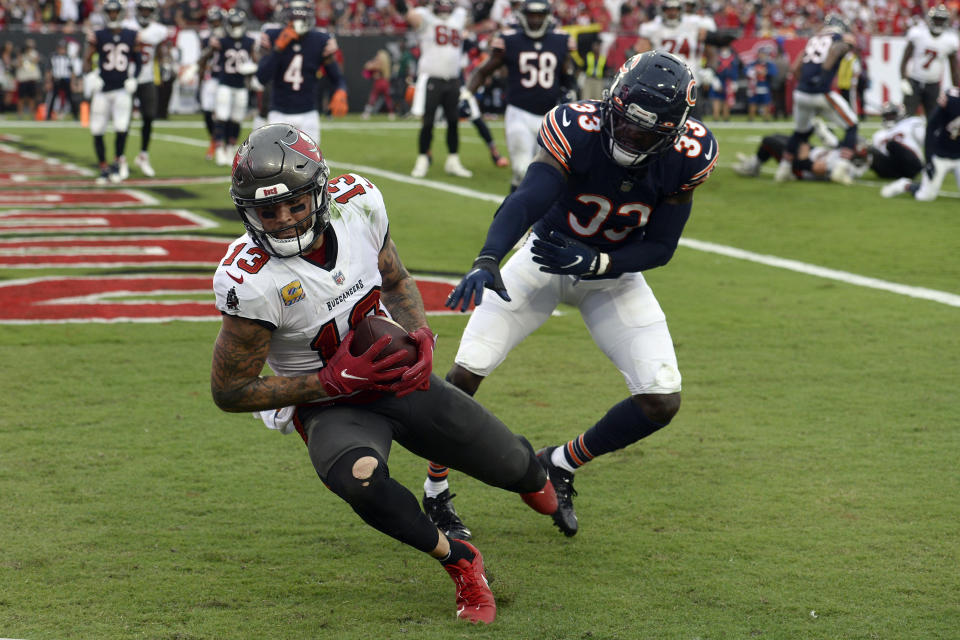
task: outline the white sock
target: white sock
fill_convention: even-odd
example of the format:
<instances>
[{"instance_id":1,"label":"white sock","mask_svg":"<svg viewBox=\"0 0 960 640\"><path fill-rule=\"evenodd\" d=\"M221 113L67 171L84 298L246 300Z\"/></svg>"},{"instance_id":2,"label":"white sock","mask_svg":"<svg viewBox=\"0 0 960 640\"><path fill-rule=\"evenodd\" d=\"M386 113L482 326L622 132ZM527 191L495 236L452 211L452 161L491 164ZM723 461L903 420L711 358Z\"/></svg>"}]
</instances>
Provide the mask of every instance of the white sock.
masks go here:
<instances>
[{"instance_id":1,"label":"white sock","mask_svg":"<svg viewBox=\"0 0 960 640\"><path fill-rule=\"evenodd\" d=\"M551 455L551 461L553 465L574 473L576 471L567 460L564 451L564 447L561 446L554 449Z\"/></svg>"},{"instance_id":2,"label":"white sock","mask_svg":"<svg viewBox=\"0 0 960 640\"><path fill-rule=\"evenodd\" d=\"M432 481L428 477L424 483L424 492L427 497L435 498L445 491L449 488L448 481L445 479L439 482Z\"/></svg>"}]
</instances>

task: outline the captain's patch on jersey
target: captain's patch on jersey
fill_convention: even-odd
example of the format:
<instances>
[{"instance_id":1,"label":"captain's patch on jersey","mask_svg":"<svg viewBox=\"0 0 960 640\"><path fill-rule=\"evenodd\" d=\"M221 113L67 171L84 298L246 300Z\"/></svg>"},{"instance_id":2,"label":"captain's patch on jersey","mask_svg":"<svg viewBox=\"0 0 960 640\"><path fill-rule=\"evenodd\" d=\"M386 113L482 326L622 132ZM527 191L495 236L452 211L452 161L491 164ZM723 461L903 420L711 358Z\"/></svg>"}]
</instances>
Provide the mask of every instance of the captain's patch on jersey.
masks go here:
<instances>
[{"instance_id":1,"label":"captain's patch on jersey","mask_svg":"<svg viewBox=\"0 0 960 640\"><path fill-rule=\"evenodd\" d=\"M282 287L281 294L285 306L290 306L305 298L305 294L302 286L300 280L296 280Z\"/></svg>"}]
</instances>

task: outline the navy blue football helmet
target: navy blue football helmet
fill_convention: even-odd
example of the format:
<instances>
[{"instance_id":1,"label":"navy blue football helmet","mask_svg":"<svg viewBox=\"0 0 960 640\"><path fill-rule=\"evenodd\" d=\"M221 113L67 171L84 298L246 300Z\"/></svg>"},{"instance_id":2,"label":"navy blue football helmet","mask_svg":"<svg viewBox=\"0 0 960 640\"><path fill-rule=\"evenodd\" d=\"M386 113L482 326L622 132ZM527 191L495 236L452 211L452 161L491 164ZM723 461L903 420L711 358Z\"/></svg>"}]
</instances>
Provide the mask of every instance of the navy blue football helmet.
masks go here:
<instances>
[{"instance_id":1,"label":"navy blue football helmet","mask_svg":"<svg viewBox=\"0 0 960 640\"><path fill-rule=\"evenodd\" d=\"M521 8L517 16L518 21L525 34L532 39L539 39L543 37L551 25L551 8L549 0L524 0Z\"/></svg>"},{"instance_id":2,"label":"navy blue football helmet","mask_svg":"<svg viewBox=\"0 0 960 640\"><path fill-rule=\"evenodd\" d=\"M105 0L102 9L105 23L108 29L119 30L122 26L125 14L125 6L118 0Z\"/></svg>"},{"instance_id":3,"label":"navy blue football helmet","mask_svg":"<svg viewBox=\"0 0 960 640\"><path fill-rule=\"evenodd\" d=\"M226 17L227 27L227 31L232 38L237 39L242 38L246 31L246 22L247 16L245 10L234 7L228 11Z\"/></svg>"},{"instance_id":4,"label":"navy blue football helmet","mask_svg":"<svg viewBox=\"0 0 960 640\"><path fill-rule=\"evenodd\" d=\"M604 148L613 161L624 167L640 167L675 143L687 130L687 119L696 102L696 85L692 71L682 60L667 52L655 50L635 55L624 63L608 89L604 91L601 107L601 119L606 142Z\"/></svg>"},{"instance_id":5,"label":"navy blue football helmet","mask_svg":"<svg viewBox=\"0 0 960 640\"><path fill-rule=\"evenodd\" d=\"M302 36L314 28L316 23L314 3L309 0L288 0L284 5L283 14L284 20L291 25L297 34Z\"/></svg>"}]
</instances>

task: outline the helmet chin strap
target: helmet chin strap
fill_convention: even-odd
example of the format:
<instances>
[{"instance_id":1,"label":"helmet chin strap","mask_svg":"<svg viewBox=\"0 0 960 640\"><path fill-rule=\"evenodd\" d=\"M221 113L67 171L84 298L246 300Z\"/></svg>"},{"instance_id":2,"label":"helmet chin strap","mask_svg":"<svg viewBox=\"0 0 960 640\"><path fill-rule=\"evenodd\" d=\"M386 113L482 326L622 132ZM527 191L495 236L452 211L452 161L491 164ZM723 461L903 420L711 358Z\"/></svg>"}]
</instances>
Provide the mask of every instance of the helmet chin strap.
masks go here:
<instances>
[{"instance_id":1,"label":"helmet chin strap","mask_svg":"<svg viewBox=\"0 0 960 640\"><path fill-rule=\"evenodd\" d=\"M625 150L614 141L611 147L611 156L614 161L621 166L626 167L636 167L644 161L650 153L640 152L631 153Z\"/></svg>"},{"instance_id":2,"label":"helmet chin strap","mask_svg":"<svg viewBox=\"0 0 960 640\"><path fill-rule=\"evenodd\" d=\"M313 224L309 229L302 234L289 238L277 238L267 233L266 238L277 255L281 257L291 257L302 253L309 250L315 240L315 234Z\"/></svg>"}]
</instances>

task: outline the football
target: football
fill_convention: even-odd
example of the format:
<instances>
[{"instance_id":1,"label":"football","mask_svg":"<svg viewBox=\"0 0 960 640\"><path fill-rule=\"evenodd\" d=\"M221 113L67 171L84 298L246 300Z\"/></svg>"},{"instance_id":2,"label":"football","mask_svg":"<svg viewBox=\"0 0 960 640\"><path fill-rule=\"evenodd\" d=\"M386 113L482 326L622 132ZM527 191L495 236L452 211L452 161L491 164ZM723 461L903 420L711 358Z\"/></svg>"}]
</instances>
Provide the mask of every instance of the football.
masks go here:
<instances>
[{"instance_id":1,"label":"football","mask_svg":"<svg viewBox=\"0 0 960 640\"><path fill-rule=\"evenodd\" d=\"M402 326L387 317L372 315L363 318L356 327L353 341L350 347L351 355L360 356L384 335L390 336L392 340L379 355L378 360L399 351L403 351L406 355L397 366L410 366L416 363L418 358L416 343Z\"/></svg>"}]
</instances>

